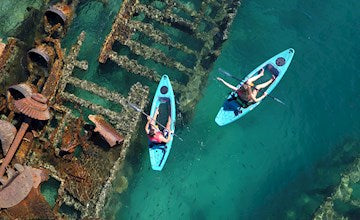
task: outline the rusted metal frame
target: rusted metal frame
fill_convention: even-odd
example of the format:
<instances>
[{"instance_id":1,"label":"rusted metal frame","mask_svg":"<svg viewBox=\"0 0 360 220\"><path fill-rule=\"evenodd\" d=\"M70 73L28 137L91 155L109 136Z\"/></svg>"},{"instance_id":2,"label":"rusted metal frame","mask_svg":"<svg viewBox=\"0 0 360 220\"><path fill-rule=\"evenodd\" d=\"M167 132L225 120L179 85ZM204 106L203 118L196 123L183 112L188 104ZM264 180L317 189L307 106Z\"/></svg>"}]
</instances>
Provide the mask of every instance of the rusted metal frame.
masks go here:
<instances>
[{"instance_id":1,"label":"rusted metal frame","mask_svg":"<svg viewBox=\"0 0 360 220\"><path fill-rule=\"evenodd\" d=\"M68 55L68 56L65 57L64 61L65 63L63 67L63 72L60 81L58 85L58 92L56 93L60 94L63 92L66 86L66 78L70 76L72 73L76 63L76 57L77 57L83 42L85 38L85 33L86 32L82 31L78 38L77 42L72 46Z\"/></svg>"},{"instance_id":2,"label":"rusted metal frame","mask_svg":"<svg viewBox=\"0 0 360 220\"><path fill-rule=\"evenodd\" d=\"M201 20L205 20L206 22L205 16L206 18L205 13L207 6L207 2L206 4L203 0L201 3L200 11L198 12L194 22L194 24L198 30L199 25L201 21ZM215 23L213 22L212 22L213 24Z\"/></svg>"},{"instance_id":3,"label":"rusted metal frame","mask_svg":"<svg viewBox=\"0 0 360 220\"><path fill-rule=\"evenodd\" d=\"M157 30L153 27L153 25L137 21L129 21L127 25L131 28L141 32L145 34L149 37L153 39L155 42L178 49L188 54L198 56L198 53L195 51L182 44L175 42L173 42L169 36L167 34Z\"/></svg>"},{"instance_id":4,"label":"rusted metal frame","mask_svg":"<svg viewBox=\"0 0 360 220\"><path fill-rule=\"evenodd\" d=\"M85 71L88 69L88 62L85 60L81 61L75 60L74 63L75 66Z\"/></svg>"},{"instance_id":5,"label":"rusted metal frame","mask_svg":"<svg viewBox=\"0 0 360 220\"><path fill-rule=\"evenodd\" d=\"M56 89L57 89L60 82L61 75L62 73L63 61L61 60L56 60L51 70L51 72L48 77L42 90L42 94L49 99L49 103L53 103L54 101L54 97L56 93Z\"/></svg>"},{"instance_id":6,"label":"rusted metal frame","mask_svg":"<svg viewBox=\"0 0 360 220\"><path fill-rule=\"evenodd\" d=\"M221 0L217 1L218 0L203 0L208 4L212 4L218 7L219 7L223 4L224 4L225 1Z\"/></svg>"},{"instance_id":7,"label":"rusted metal frame","mask_svg":"<svg viewBox=\"0 0 360 220\"><path fill-rule=\"evenodd\" d=\"M110 33L109 33L104 42L100 52L99 59L98 59L100 63L105 63L108 58L110 52L115 41L114 36L118 35L119 29L123 29L127 26L123 25L130 19L131 19L133 14L135 10L136 5L138 4L138 0L124 0L112 26Z\"/></svg>"},{"instance_id":8,"label":"rusted metal frame","mask_svg":"<svg viewBox=\"0 0 360 220\"><path fill-rule=\"evenodd\" d=\"M112 102L114 102L123 106L127 105L126 100L126 98L119 94L114 92L112 92L103 87L99 86L96 84L92 82L86 80L82 80L78 78L70 76L66 79L68 83L74 85L74 86L92 93L104 98Z\"/></svg>"},{"instance_id":9,"label":"rusted metal frame","mask_svg":"<svg viewBox=\"0 0 360 220\"><path fill-rule=\"evenodd\" d=\"M5 47L1 56L0 57L0 71L6 63L9 58L13 52L16 45L17 40L14 38L8 38L8 42Z\"/></svg>"},{"instance_id":10,"label":"rusted metal frame","mask_svg":"<svg viewBox=\"0 0 360 220\"><path fill-rule=\"evenodd\" d=\"M139 55L145 58L146 59L151 59L155 61L164 65L167 65L173 68L175 68L184 73L190 76L193 72L193 70L185 67L184 65L177 61L169 57L164 53L161 51L157 49L155 49L131 40L128 40L124 42L121 42L122 44L128 46L133 53L137 55Z\"/></svg>"},{"instance_id":11,"label":"rusted metal frame","mask_svg":"<svg viewBox=\"0 0 360 220\"><path fill-rule=\"evenodd\" d=\"M136 7L136 11L139 12L144 12L144 13L147 17L156 21L164 25L165 26L172 26L170 22L165 21L161 18L171 19L176 21L174 22L178 22L183 21L183 25L189 28L192 32L197 33L196 28L193 23L189 22L184 19L180 18L181 17L176 16L176 19L167 17L164 17L162 13L158 10L150 6L139 5ZM201 40L205 39L204 38L203 35L199 34L193 35L195 34L188 33L180 29L178 29L186 33L191 35ZM148 10L150 7L151 11Z\"/></svg>"},{"instance_id":12,"label":"rusted metal frame","mask_svg":"<svg viewBox=\"0 0 360 220\"><path fill-rule=\"evenodd\" d=\"M16 50L16 46L17 40L14 38L8 38L8 42L5 47L0 57L0 83L4 83L3 82L8 73L4 72L4 68L9 60L9 59L11 56Z\"/></svg>"},{"instance_id":13,"label":"rusted metal frame","mask_svg":"<svg viewBox=\"0 0 360 220\"><path fill-rule=\"evenodd\" d=\"M136 60L129 59L127 56L119 55L115 52L114 51L110 51L109 54L109 59L111 60L120 66L124 68L128 71L138 75L144 76L156 82L159 82L160 80L160 76L156 71L152 70L145 66L140 65Z\"/></svg>"},{"instance_id":14,"label":"rusted metal frame","mask_svg":"<svg viewBox=\"0 0 360 220\"><path fill-rule=\"evenodd\" d=\"M25 133L28 128L31 120L30 118L30 121L24 122L21 125L14 139L12 144L9 149L7 154L3 161L3 162L0 167L0 178L2 178L5 173L6 169L6 168L11 161L22 139L25 134Z\"/></svg>"},{"instance_id":15,"label":"rusted metal frame","mask_svg":"<svg viewBox=\"0 0 360 220\"><path fill-rule=\"evenodd\" d=\"M212 19L216 22L219 22L223 20L228 14L226 11L229 7L230 5L229 3L226 3L218 5L219 9L220 8L217 12L214 18ZM206 0L209 1L211 0Z\"/></svg>"},{"instance_id":16,"label":"rusted metal frame","mask_svg":"<svg viewBox=\"0 0 360 220\"><path fill-rule=\"evenodd\" d=\"M70 109L68 109L68 111L64 113L63 118L62 116L61 120L59 124L53 132L54 133L51 133L50 141L52 141L52 144L54 148L58 148L57 147L61 141L61 137L63 136L64 130L65 127L70 120L74 119L72 116L72 110Z\"/></svg>"},{"instance_id":17,"label":"rusted metal frame","mask_svg":"<svg viewBox=\"0 0 360 220\"><path fill-rule=\"evenodd\" d=\"M95 217L100 217L100 213L104 206L108 192L112 189L112 182L116 177L119 169L121 168L123 160L125 159L128 149L130 146L132 135L126 135L124 139L123 146L121 149L120 156L115 162L111 170L110 171L110 175L101 191L98 201L96 202L95 213ZM144 109L148 101L147 96L148 98L149 90L147 87L143 87L140 83L136 83L135 85L131 87L130 92L128 97L128 101L137 105L140 109ZM132 115L132 119L129 123L129 128L134 129L129 132L133 132L136 128L140 119L141 115L139 112L134 112ZM125 112L130 111L134 111L127 108L124 109Z\"/></svg>"},{"instance_id":18,"label":"rusted metal frame","mask_svg":"<svg viewBox=\"0 0 360 220\"><path fill-rule=\"evenodd\" d=\"M14 163L25 164L27 159L27 156L32 146L34 138L34 134L30 131L27 131L24 136L22 141L17 151L13 160Z\"/></svg>"},{"instance_id":19,"label":"rusted metal frame","mask_svg":"<svg viewBox=\"0 0 360 220\"><path fill-rule=\"evenodd\" d=\"M81 213L81 219L83 219L89 216L86 216L87 212L89 211L87 207L74 197L71 193L66 190L64 190L64 191L61 202L60 207L63 203L64 204L73 208Z\"/></svg>"},{"instance_id":20,"label":"rusted metal frame","mask_svg":"<svg viewBox=\"0 0 360 220\"><path fill-rule=\"evenodd\" d=\"M140 11L145 13L148 17L153 19L156 20L163 18L170 20L183 25L186 26L193 31L195 31L195 29L193 23L175 14L166 14L155 8L149 5L137 4L135 7L138 12Z\"/></svg>"},{"instance_id":21,"label":"rusted metal frame","mask_svg":"<svg viewBox=\"0 0 360 220\"><path fill-rule=\"evenodd\" d=\"M201 14L196 11L192 9L187 7L183 4L178 1L174 0L167 0L165 1L173 5L175 5L173 6L183 11L188 14L192 17L195 17L195 21L196 20L202 19L210 23L215 24L216 22L210 17L204 14L201 15ZM207 0L206 3L207 4L214 3L211 1ZM196 21L195 24L193 24L197 27Z\"/></svg>"},{"instance_id":22,"label":"rusted metal frame","mask_svg":"<svg viewBox=\"0 0 360 220\"><path fill-rule=\"evenodd\" d=\"M109 118L111 123L115 125L116 129L118 129L126 133L129 128L129 126L123 123L123 116L119 113L110 110L100 105L95 104L91 102L80 98L70 93L64 92L63 92L61 96L62 98L63 99L73 103L81 105L83 107L87 108L91 110L97 114L99 114L107 118Z\"/></svg>"},{"instance_id":23,"label":"rusted metal frame","mask_svg":"<svg viewBox=\"0 0 360 220\"><path fill-rule=\"evenodd\" d=\"M115 52L110 50L109 55L109 59L111 60L128 71L132 73L146 77L151 80L156 81L154 82L159 82L161 78L160 79L160 74L156 72L156 71L149 68L140 64L135 60L130 59L126 56L119 55ZM172 80L172 85L174 89L178 92L179 92L185 87L174 80Z\"/></svg>"},{"instance_id":24,"label":"rusted metal frame","mask_svg":"<svg viewBox=\"0 0 360 220\"><path fill-rule=\"evenodd\" d=\"M196 64L194 68L197 71L199 71L199 68L201 65L202 60L207 57L210 51L211 51L214 44L214 37L218 32L218 28L216 27L211 30L212 31L207 32L206 39L204 40L204 44L200 52L200 57L196 62Z\"/></svg>"}]
</instances>

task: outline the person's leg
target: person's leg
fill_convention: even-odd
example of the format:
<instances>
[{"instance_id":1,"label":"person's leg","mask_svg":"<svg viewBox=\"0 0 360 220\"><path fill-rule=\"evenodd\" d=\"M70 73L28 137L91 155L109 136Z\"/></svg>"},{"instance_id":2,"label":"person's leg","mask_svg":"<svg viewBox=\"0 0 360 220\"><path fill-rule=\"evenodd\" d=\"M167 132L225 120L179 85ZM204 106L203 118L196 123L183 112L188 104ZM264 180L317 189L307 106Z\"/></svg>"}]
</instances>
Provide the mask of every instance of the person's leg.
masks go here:
<instances>
[{"instance_id":1,"label":"person's leg","mask_svg":"<svg viewBox=\"0 0 360 220\"><path fill-rule=\"evenodd\" d=\"M252 92L255 98L257 96L258 92L258 90L253 90Z\"/></svg>"},{"instance_id":2,"label":"person's leg","mask_svg":"<svg viewBox=\"0 0 360 220\"><path fill-rule=\"evenodd\" d=\"M169 132L170 131L171 121L171 117L169 114L168 120L166 126L166 128Z\"/></svg>"},{"instance_id":3,"label":"person's leg","mask_svg":"<svg viewBox=\"0 0 360 220\"><path fill-rule=\"evenodd\" d=\"M256 81L257 79L261 78L264 74L264 70L263 67L260 71L260 73L248 79L247 82L252 83Z\"/></svg>"},{"instance_id":4,"label":"person's leg","mask_svg":"<svg viewBox=\"0 0 360 220\"><path fill-rule=\"evenodd\" d=\"M159 108L156 108L154 115L154 118L153 116L152 120L150 124L153 124L155 127L156 123L157 117L159 114Z\"/></svg>"},{"instance_id":5,"label":"person's leg","mask_svg":"<svg viewBox=\"0 0 360 220\"><path fill-rule=\"evenodd\" d=\"M171 121L171 117L169 114L168 120L166 126L166 127L163 131L163 135L166 139L170 133Z\"/></svg>"},{"instance_id":6,"label":"person's leg","mask_svg":"<svg viewBox=\"0 0 360 220\"><path fill-rule=\"evenodd\" d=\"M265 88L271 84L274 80L273 78L264 83L258 85L257 84L255 88L258 90Z\"/></svg>"}]
</instances>

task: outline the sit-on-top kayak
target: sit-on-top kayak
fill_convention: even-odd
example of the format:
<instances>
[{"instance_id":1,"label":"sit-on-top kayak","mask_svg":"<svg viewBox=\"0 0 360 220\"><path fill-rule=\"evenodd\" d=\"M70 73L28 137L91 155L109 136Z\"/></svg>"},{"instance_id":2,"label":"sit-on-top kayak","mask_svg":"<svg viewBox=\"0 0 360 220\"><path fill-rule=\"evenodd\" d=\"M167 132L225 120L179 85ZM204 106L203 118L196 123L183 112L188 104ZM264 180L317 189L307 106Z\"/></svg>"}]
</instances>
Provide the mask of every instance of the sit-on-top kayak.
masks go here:
<instances>
[{"instance_id":1,"label":"sit-on-top kayak","mask_svg":"<svg viewBox=\"0 0 360 220\"><path fill-rule=\"evenodd\" d=\"M269 71L276 77L274 81L270 84L264 92L270 93L277 85L282 78L289 66L295 53L294 49L290 48L282 52L271 58L259 66L255 69L242 80L236 87L239 88L250 78L254 76L259 73L262 68ZM242 117L259 105L261 101L255 103L245 108L242 107L238 101L237 101L232 98L237 96L235 91L232 91L231 93L220 109L215 119L215 121L219 126L223 126L232 122ZM262 90L258 95L262 94Z\"/></svg>"},{"instance_id":2,"label":"sit-on-top kayak","mask_svg":"<svg viewBox=\"0 0 360 220\"><path fill-rule=\"evenodd\" d=\"M150 113L150 117L153 118L156 110L159 106L164 104L167 105L168 113L171 117L171 125L170 127L172 131L175 131L176 112L175 105L175 99L173 90L168 75L163 75L159 84L156 91L153 101ZM170 152L173 140L173 138L166 144L159 144L149 143L149 149L151 165L152 169L155 170L161 171L165 164ZM163 117L161 110L157 118ZM171 133L167 135L172 135Z\"/></svg>"}]
</instances>

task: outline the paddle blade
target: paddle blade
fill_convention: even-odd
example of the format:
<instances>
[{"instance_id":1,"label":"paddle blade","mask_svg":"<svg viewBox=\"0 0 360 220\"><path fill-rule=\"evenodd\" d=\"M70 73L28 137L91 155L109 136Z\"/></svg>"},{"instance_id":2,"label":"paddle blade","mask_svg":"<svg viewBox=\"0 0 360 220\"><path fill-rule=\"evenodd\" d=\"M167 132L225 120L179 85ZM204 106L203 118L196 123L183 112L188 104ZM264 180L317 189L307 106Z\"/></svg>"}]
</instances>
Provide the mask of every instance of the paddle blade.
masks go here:
<instances>
[{"instance_id":1,"label":"paddle blade","mask_svg":"<svg viewBox=\"0 0 360 220\"><path fill-rule=\"evenodd\" d=\"M274 100L286 106L286 104L277 98L275 97L273 97Z\"/></svg>"},{"instance_id":2,"label":"paddle blade","mask_svg":"<svg viewBox=\"0 0 360 220\"><path fill-rule=\"evenodd\" d=\"M224 75L232 78L241 82L243 82L242 79L240 79L234 76L228 72L222 69L223 68L218 68L218 71Z\"/></svg>"},{"instance_id":3,"label":"paddle blade","mask_svg":"<svg viewBox=\"0 0 360 220\"><path fill-rule=\"evenodd\" d=\"M174 134L179 140L183 142L184 140L179 136L175 134Z\"/></svg>"},{"instance_id":4,"label":"paddle blade","mask_svg":"<svg viewBox=\"0 0 360 220\"><path fill-rule=\"evenodd\" d=\"M139 108L135 105L131 103L128 103L130 107L131 107L137 111L138 112L142 112L140 108Z\"/></svg>"},{"instance_id":5,"label":"paddle blade","mask_svg":"<svg viewBox=\"0 0 360 220\"><path fill-rule=\"evenodd\" d=\"M218 71L223 74L227 76L232 77L232 75L221 68L218 68Z\"/></svg>"}]
</instances>

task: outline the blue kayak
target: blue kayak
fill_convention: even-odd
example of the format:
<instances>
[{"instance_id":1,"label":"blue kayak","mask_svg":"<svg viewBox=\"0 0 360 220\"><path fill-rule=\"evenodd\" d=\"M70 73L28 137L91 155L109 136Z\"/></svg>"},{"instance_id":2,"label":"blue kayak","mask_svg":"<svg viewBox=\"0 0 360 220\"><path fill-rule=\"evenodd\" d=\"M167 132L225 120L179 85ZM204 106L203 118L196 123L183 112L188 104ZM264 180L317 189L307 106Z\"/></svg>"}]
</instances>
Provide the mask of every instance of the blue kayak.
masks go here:
<instances>
[{"instance_id":1,"label":"blue kayak","mask_svg":"<svg viewBox=\"0 0 360 220\"><path fill-rule=\"evenodd\" d=\"M271 58L259 66L246 76L241 83L236 86L239 88L250 78L254 76L259 73L262 68L266 71L272 72L272 75L276 76L275 80L270 84L264 92L270 93L277 85L283 77L291 62L295 52L294 49L290 48L282 52ZM220 109L215 119L215 121L219 126L223 126L235 121L242 117L252 110L262 102L260 101L255 103L245 108L243 108L239 101L232 98L237 96L235 91L232 91L223 105Z\"/></svg>"},{"instance_id":2,"label":"blue kayak","mask_svg":"<svg viewBox=\"0 0 360 220\"><path fill-rule=\"evenodd\" d=\"M163 75L160 81L155 94L152 105L150 113L152 119L155 113L157 107L160 109L160 113L158 116L158 122L159 118L163 118L167 120L168 116L171 115L171 125L170 127L172 131L175 131L176 112L175 105L175 99L173 90L168 75ZM161 171L165 164L170 152L173 140L172 138L167 144L159 144L149 143L149 150L150 156L151 166L153 170ZM164 117L162 109L166 109L168 114ZM166 126L166 121L163 125Z\"/></svg>"}]
</instances>

